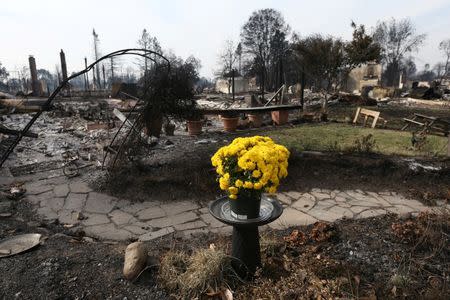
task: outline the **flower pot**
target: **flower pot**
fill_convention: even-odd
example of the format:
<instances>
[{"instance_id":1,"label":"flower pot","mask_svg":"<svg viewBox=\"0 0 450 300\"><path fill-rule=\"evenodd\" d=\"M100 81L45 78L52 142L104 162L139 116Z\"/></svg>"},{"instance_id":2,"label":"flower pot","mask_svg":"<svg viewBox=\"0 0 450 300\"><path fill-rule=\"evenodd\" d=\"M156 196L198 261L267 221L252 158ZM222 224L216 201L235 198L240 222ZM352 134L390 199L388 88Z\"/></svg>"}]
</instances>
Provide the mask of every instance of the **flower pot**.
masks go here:
<instances>
[{"instance_id":1,"label":"flower pot","mask_svg":"<svg viewBox=\"0 0 450 300\"><path fill-rule=\"evenodd\" d=\"M228 118L226 117L221 117L223 124L225 133L226 132L235 132L237 128L239 120L239 118L237 117Z\"/></svg>"},{"instance_id":2,"label":"flower pot","mask_svg":"<svg viewBox=\"0 0 450 300\"><path fill-rule=\"evenodd\" d=\"M263 116L260 114L248 114L249 121L251 122L251 126L255 128L260 127L261 127L263 119Z\"/></svg>"},{"instance_id":3,"label":"flower pot","mask_svg":"<svg viewBox=\"0 0 450 300\"><path fill-rule=\"evenodd\" d=\"M274 124L279 125L283 125L287 123L288 122L289 112L290 111L284 110L282 111L272 111L271 115L273 120Z\"/></svg>"},{"instance_id":4,"label":"flower pot","mask_svg":"<svg viewBox=\"0 0 450 300\"><path fill-rule=\"evenodd\" d=\"M238 198L234 200L230 199L230 203L231 213L232 216L238 219L254 219L259 217L261 200L261 193L256 195L238 195Z\"/></svg>"},{"instance_id":5,"label":"flower pot","mask_svg":"<svg viewBox=\"0 0 450 300\"><path fill-rule=\"evenodd\" d=\"M198 135L202 133L202 127L203 121L196 121L188 120L187 123L188 130L188 134L192 136Z\"/></svg>"}]
</instances>

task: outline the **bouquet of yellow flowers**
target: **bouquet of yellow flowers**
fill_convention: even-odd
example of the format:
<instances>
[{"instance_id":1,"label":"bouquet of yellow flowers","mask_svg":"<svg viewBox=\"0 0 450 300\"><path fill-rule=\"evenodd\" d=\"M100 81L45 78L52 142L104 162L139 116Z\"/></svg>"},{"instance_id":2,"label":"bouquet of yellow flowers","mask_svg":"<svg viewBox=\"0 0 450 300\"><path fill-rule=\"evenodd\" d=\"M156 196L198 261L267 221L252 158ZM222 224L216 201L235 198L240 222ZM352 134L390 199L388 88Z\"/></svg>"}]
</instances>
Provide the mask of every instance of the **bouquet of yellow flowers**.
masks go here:
<instances>
[{"instance_id":1,"label":"bouquet of yellow flowers","mask_svg":"<svg viewBox=\"0 0 450 300\"><path fill-rule=\"evenodd\" d=\"M264 191L270 193L275 193L280 182L280 179L285 178L288 174L287 170L288 164L289 152L284 146L276 144L270 137L255 136L254 137L238 138L234 139L232 143L219 149L211 158L212 164L215 167L219 177L218 181L221 189L228 192L230 199L237 199L239 195L245 196L252 195L260 195Z\"/></svg>"}]
</instances>

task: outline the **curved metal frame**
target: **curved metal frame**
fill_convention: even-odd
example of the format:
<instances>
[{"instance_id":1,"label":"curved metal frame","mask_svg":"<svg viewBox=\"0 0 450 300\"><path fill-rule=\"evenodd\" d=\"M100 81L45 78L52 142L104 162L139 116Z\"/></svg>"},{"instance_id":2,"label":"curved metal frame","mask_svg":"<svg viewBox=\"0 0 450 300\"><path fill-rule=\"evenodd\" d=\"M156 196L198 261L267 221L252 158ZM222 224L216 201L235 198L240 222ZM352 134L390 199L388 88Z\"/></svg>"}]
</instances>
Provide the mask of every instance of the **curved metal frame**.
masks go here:
<instances>
[{"instance_id":1,"label":"curved metal frame","mask_svg":"<svg viewBox=\"0 0 450 300\"><path fill-rule=\"evenodd\" d=\"M29 130L42 113L43 111L47 111L50 105L54 99L59 93L67 84L71 80L90 71L93 67L103 60L118 56L125 55L135 55L143 57L157 63L157 61L153 58L148 55L154 55L159 57L167 62L168 73L170 70L170 61L165 57L161 54L157 52L145 49L132 48L114 51L100 58L91 64L85 69L74 74L70 76L66 79L62 81L59 85L53 92L42 106L42 110L38 111L27 124L21 132L17 136L13 143L9 146L7 150L1 158L0 168L6 160L23 137Z\"/></svg>"}]
</instances>

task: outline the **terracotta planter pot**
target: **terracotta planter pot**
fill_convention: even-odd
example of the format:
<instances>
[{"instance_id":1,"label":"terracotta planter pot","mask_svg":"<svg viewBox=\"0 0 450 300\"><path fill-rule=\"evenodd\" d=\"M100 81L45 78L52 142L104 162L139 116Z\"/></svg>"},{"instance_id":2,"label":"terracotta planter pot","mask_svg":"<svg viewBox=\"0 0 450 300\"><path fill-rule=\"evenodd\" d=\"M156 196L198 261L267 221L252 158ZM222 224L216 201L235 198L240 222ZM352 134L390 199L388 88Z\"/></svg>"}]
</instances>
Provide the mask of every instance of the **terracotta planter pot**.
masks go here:
<instances>
[{"instance_id":1,"label":"terracotta planter pot","mask_svg":"<svg viewBox=\"0 0 450 300\"><path fill-rule=\"evenodd\" d=\"M202 133L202 129L203 121L196 121L188 120L187 123L188 130L188 134L192 136L198 135Z\"/></svg>"},{"instance_id":2,"label":"terracotta planter pot","mask_svg":"<svg viewBox=\"0 0 450 300\"><path fill-rule=\"evenodd\" d=\"M230 201L231 214L234 218L241 219L254 219L259 217L260 212L261 198L261 194L253 196L246 195L246 196L242 195L238 195L238 198L234 200L232 199L228 200Z\"/></svg>"},{"instance_id":3,"label":"terracotta planter pot","mask_svg":"<svg viewBox=\"0 0 450 300\"><path fill-rule=\"evenodd\" d=\"M256 128L257 127L261 127L263 120L263 116L260 114L248 114L249 121L251 122L251 126Z\"/></svg>"},{"instance_id":4,"label":"terracotta planter pot","mask_svg":"<svg viewBox=\"0 0 450 300\"><path fill-rule=\"evenodd\" d=\"M272 111L271 115L272 117L273 122L277 125L282 125L288 123L289 111L285 110L283 111Z\"/></svg>"},{"instance_id":5,"label":"terracotta planter pot","mask_svg":"<svg viewBox=\"0 0 450 300\"><path fill-rule=\"evenodd\" d=\"M223 122L224 130L226 132L235 132L237 128L239 120L239 118L238 117L234 117L230 118L220 116Z\"/></svg>"}]
</instances>

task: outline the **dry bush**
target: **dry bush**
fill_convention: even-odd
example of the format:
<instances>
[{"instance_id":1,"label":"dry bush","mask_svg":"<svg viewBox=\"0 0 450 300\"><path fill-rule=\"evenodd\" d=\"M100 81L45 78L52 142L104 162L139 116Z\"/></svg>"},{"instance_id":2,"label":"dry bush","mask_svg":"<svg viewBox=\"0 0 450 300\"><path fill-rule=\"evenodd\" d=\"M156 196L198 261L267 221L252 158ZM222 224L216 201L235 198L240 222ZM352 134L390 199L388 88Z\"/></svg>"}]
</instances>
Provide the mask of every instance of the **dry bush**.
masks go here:
<instances>
[{"instance_id":1,"label":"dry bush","mask_svg":"<svg viewBox=\"0 0 450 300\"><path fill-rule=\"evenodd\" d=\"M222 251L214 248L196 250L191 257L182 252L172 251L168 252L161 261L161 267L159 276L165 287L169 290L176 293L183 298L193 298L198 297L210 291L217 291L226 286L233 285L238 278L231 266L231 258Z\"/></svg>"},{"instance_id":2,"label":"dry bush","mask_svg":"<svg viewBox=\"0 0 450 300\"><path fill-rule=\"evenodd\" d=\"M177 290L180 286L180 274L185 274L189 261L189 256L183 252L177 251L170 251L162 258L159 272L159 276L163 282L166 288L170 290Z\"/></svg>"},{"instance_id":3,"label":"dry bush","mask_svg":"<svg viewBox=\"0 0 450 300\"><path fill-rule=\"evenodd\" d=\"M408 243L414 244L414 249L421 250L430 250L436 253L441 251L449 243L450 227L450 215L448 210L442 209L442 211L438 214L426 212L421 212L417 218L392 224L391 228L395 236Z\"/></svg>"}]
</instances>

